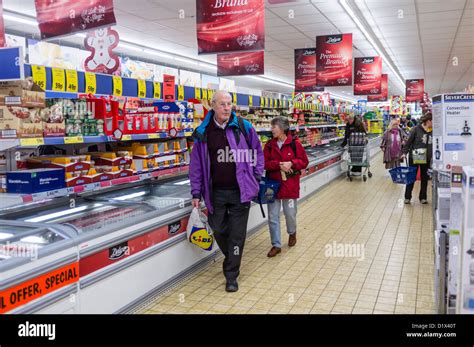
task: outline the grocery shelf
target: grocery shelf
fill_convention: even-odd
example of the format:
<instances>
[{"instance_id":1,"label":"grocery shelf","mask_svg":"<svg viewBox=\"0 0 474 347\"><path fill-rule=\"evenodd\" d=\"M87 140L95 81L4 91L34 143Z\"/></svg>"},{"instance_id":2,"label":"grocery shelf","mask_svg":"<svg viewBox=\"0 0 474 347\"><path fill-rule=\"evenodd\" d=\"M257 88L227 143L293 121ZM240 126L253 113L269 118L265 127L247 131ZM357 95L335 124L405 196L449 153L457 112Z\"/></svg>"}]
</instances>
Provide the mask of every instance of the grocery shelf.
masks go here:
<instances>
[{"instance_id":1,"label":"grocery shelf","mask_svg":"<svg viewBox=\"0 0 474 347\"><path fill-rule=\"evenodd\" d=\"M300 130L305 128L312 129L320 128L335 127L345 127L345 124L323 124L321 125L315 125L309 126L303 125L299 126L299 128ZM267 132L271 131L271 128L256 128L256 131L259 132ZM296 130L297 127L295 126L290 126L290 130Z\"/></svg>"},{"instance_id":2,"label":"grocery shelf","mask_svg":"<svg viewBox=\"0 0 474 347\"><path fill-rule=\"evenodd\" d=\"M160 133L144 134L137 134L123 135L121 139L117 139L112 136L83 136L61 137L30 138L8 139L0 139L0 151L4 151L13 148L33 148L42 145L62 145L88 143L102 143L109 142L130 141L160 139L172 139L167 132L158 132ZM193 129L184 129L186 130L179 131L176 137L178 138L187 137L192 135Z\"/></svg>"}]
</instances>

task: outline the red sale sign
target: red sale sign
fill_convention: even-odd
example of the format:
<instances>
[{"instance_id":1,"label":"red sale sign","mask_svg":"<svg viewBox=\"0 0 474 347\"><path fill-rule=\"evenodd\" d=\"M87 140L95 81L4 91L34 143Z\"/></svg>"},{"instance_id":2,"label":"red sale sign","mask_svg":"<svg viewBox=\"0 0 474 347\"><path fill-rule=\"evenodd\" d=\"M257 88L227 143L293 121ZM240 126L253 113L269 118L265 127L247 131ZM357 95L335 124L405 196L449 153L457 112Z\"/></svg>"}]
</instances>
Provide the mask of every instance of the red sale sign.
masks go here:
<instances>
[{"instance_id":1,"label":"red sale sign","mask_svg":"<svg viewBox=\"0 0 474 347\"><path fill-rule=\"evenodd\" d=\"M0 47L4 47L6 46L5 35L4 27L3 12L3 0L0 0Z\"/></svg>"},{"instance_id":2,"label":"red sale sign","mask_svg":"<svg viewBox=\"0 0 474 347\"><path fill-rule=\"evenodd\" d=\"M294 53L295 69L295 92L305 92L320 91L324 91L325 88L317 87L316 80L316 48L307 48L305 49L295 49Z\"/></svg>"},{"instance_id":3,"label":"red sale sign","mask_svg":"<svg viewBox=\"0 0 474 347\"><path fill-rule=\"evenodd\" d=\"M218 76L252 75L264 74L264 51L257 51L255 52L229 53L230 54L218 54L217 56Z\"/></svg>"},{"instance_id":4,"label":"red sale sign","mask_svg":"<svg viewBox=\"0 0 474 347\"><path fill-rule=\"evenodd\" d=\"M35 0L36 12L36 16L41 34L41 39L46 39L68 35L74 33L102 27L114 25L116 21L113 9L113 0L89 0L85 1L69 0L54 1L48 0Z\"/></svg>"},{"instance_id":5,"label":"red sale sign","mask_svg":"<svg viewBox=\"0 0 474 347\"><path fill-rule=\"evenodd\" d=\"M264 50L265 30L265 0L196 0L196 10L198 53L201 54L257 50Z\"/></svg>"},{"instance_id":6,"label":"red sale sign","mask_svg":"<svg viewBox=\"0 0 474 347\"><path fill-rule=\"evenodd\" d=\"M362 57L354 59L354 95L376 95L381 93L382 58L377 56L375 57Z\"/></svg>"},{"instance_id":7,"label":"red sale sign","mask_svg":"<svg viewBox=\"0 0 474 347\"><path fill-rule=\"evenodd\" d=\"M381 81L381 93L377 95L368 95L367 97L367 101L370 102L381 102L388 101L388 75L386 74L382 74Z\"/></svg>"},{"instance_id":8,"label":"red sale sign","mask_svg":"<svg viewBox=\"0 0 474 347\"><path fill-rule=\"evenodd\" d=\"M409 79L407 80L406 81L406 92L405 101L408 102L412 102L423 101L424 87L424 79Z\"/></svg>"},{"instance_id":9,"label":"red sale sign","mask_svg":"<svg viewBox=\"0 0 474 347\"><path fill-rule=\"evenodd\" d=\"M352 85L352 34L339 34L335 35L316 36L316 73L317 85L322 87L329 86L345 86Z\"/></svg>"}]
</instances>

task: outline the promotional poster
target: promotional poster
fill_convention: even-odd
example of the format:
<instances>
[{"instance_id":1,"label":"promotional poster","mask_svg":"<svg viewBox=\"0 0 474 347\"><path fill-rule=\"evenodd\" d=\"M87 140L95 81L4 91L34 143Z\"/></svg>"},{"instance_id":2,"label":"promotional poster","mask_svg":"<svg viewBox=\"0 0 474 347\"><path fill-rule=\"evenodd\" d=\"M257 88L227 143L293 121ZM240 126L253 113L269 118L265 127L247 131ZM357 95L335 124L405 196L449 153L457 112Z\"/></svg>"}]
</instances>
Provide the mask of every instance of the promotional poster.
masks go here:
<instances>
[{"instance_id":1,"label":"promotional poster","mask_svg":"<svg viewBox=\"0 0 474 347\"><path fill-rule=\"evenodd\" d=\"M120 59L112 50L117 47L119 40L119 36L117 32L109 27L110 28L102 28L88 32L83 44L87 50L91 52L90 56L84 62L85 71L99 73L111 74L120 68Z\"/></svg>"},{"instance_id":2,"label":"promotional poster","mask_svg":"<svg viewBox=\"0 0 474 347\"><path fill-rule=\"evenodd\" d=\"M424 85L424 79L409 79L407 80L406 81L406 102L412 102L423 101Z\"/></svg>"},{"instance_id":3,"label":"promotional poster","mask_svg":"<svg viewBox=\"0 0 474 347\"><path fill-rule=\"evenodd\" d=\"M375 56L377 57L360 57L354 59L354 95L374 95L381 94L381 85L382 65L382 61L381 57Z\"/></svg>"},{"instance_id":4,"label":"promotional poster","mask_svg":"<svg viewBox=\"0 0 474 347\"><path fill-rule=\"evenodd\" d=\"M217 57L218 72L218 76L252 75L257 75L264 74L264 51L257 51L255 52L229 53L230 54L218 54Z\"/></svg>"},{"instance_id":5,"label":"promotional poster","mask_svg":"<svg viewBox=\"0 0 474 347\"><path fill-rule=\"evenodd\" d=\"M81 1L65 0L61 1L39 0L35 0L36 16L41 34L41 39L47 39L66 35L112 25L116 23L113 6L113 0L97 0Z\"/></svg>"},{"instance_id":6,"label":"promotional poster","mask_svg":"<svg viewBox=\"0 0 474 347\"><path fill-rule=\"evenodd\" d=\"M352 50L352 34L339 34L335 35L316 36L316 76L317 86L323 87L328 86L347 86L352 85L352 59L353 55Z\"/></svg>"},{"instance_id":7,"label":"promotional poster","mask_svg":"<svg viewBox=\"0 0 474 347\"><path fill-rule=\"evenodd\" d=\"M397 95L393 95L391 98L390 105L390 114L402 115L403 113L403 101L402 97Z\"/></svg>"},{"instance_id":8,"label":"promotional poster","mask_svg":"<svg viewBox=\"0 0 474 347\"><path fill-rule=\"evenodd\" d=\"M316 80L316 48L306 48L304 49L295 49L294 51L295 59L294 57L295 65L295 92L301 92L324 91L324 88L320 87L317 87Z\"/></svg>"},{"instance_id":9,"label":"promotional poster","mask_svg":"<svg viewBox=\"0 0 474 347\"><path fill-rule=\"evenodd\" d=\"M248 51L261 50L265 48L265 0L235 0L231 1L217 0L196 0L196 13L198 53L203 54L226 52Z\"/></svg>"},{"instance_id":10,"label":"promotional poster","mask_svg":"<svg viewBox=\"0 0 474 347\"><path fill-rule=\"evenodd\" d=\"M377 95L368 95L367 97L367 101L370 102L381 102L388 101L388 75L386 74L382 74L381 77L381 93Z\"/></svg>"}]
</instances>

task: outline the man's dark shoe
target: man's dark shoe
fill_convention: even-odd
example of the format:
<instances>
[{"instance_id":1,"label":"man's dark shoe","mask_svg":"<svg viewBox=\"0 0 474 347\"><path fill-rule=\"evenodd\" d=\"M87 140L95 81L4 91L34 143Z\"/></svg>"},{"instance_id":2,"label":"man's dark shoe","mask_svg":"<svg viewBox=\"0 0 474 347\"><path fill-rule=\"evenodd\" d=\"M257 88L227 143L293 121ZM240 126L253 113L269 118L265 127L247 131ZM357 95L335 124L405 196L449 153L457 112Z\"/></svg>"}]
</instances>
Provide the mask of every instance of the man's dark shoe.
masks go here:
<instances>
[{"instance_id":1,"label":"man's dark shoe","mask_svg":"<svg viewBox=\"0 0 474 347\"><path fill-rule=\"evenodd\" d=\"M268 252L267 257L273 257L280 253L281 253L281 248L276 247L272 247L270 251Z\"/></svg>"},{"instance_id":2,"label":"man's dark shoe","mask_svg":"<svg viewBox=\"0 0 474 347\"><path fill-rule=\"evenodd\" d=\"M289 236L288 246L291 247L295 246L296 242L296 232L290 235Z\"/></svg>"},{"instance_id":3,"label":"man's dark shoe","mask_svg":"<svg viewBox=\"0 0 474 347\"><path fill-rule=\"evenodd\" d=\"M237 280L227 280L226 285L226 286L225 290L228 292L234 292L238 291L238 284Z\"/></svg>"}]
</instances>

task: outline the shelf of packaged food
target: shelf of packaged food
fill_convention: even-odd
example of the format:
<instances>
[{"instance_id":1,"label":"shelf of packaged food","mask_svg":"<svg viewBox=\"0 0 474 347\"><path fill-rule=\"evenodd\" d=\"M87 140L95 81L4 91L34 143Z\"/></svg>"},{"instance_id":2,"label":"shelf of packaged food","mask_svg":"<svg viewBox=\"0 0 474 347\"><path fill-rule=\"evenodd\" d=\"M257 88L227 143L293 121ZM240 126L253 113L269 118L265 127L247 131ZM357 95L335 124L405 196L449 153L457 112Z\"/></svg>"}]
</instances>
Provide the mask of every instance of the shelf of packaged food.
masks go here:
<instances>
[{"instance_id":1,"label":"shelf of packaged food","mask_svg":"<svg viewBox=\"0 0 474 347\"><path fill-rule=\"evenodd\" d=\"M80 136L58 137L33 138L7 139L0 139L0 151L4 151L13 148L30 148L42 145L65 145L70 144L93 143L115 142L122 141L132 141L156 139L172 139L173 137L169 136L168 132L158 132L160 133L146 134L127 134L122 136L121 139L117 139L112 136ZM176 137L188 137L192 135L194 129L186 129L178 132Z\"/></svg>"},{"instance_id":2,"label":"shelf of packaged food","mask_svg":"<svg viewBox=\"0 0 474 347\"><path fill-rule=\"evenodd\" d=\"M110 180L69 187L43 192L31 194L16 194L2 193L1 196L2 202L0 205L0 210L4 211L10 207L14 207L26 203L40 202L54 198L65 197L92 192L103 192L110 188L115 188L119 185L146 181L153 179L162 179L176 176L180 176L187 173L189 169L187 164L181 165L171 165L167 168L151 170L144 172L138 172L131 176L118 178Z\"/></svg>"},{"instance_id":3,"label":"shelf of packaged food","mask_svg":"<svg viewBox=\"0 0 474 347\"><path fill-rule=\"evenodd\" d=\"M298 126L299 129L301 130L305 128L312 129L320 128L335 127L343 127L346 125L344 124L324 124L320 125L313 125L309 126L303 125ZM259 132L270 132L271 130L271 128L256 128L256 131ZM295 130L298 128L295 126L290 126L290 130Z\"/></svg>"}]
</instances>

